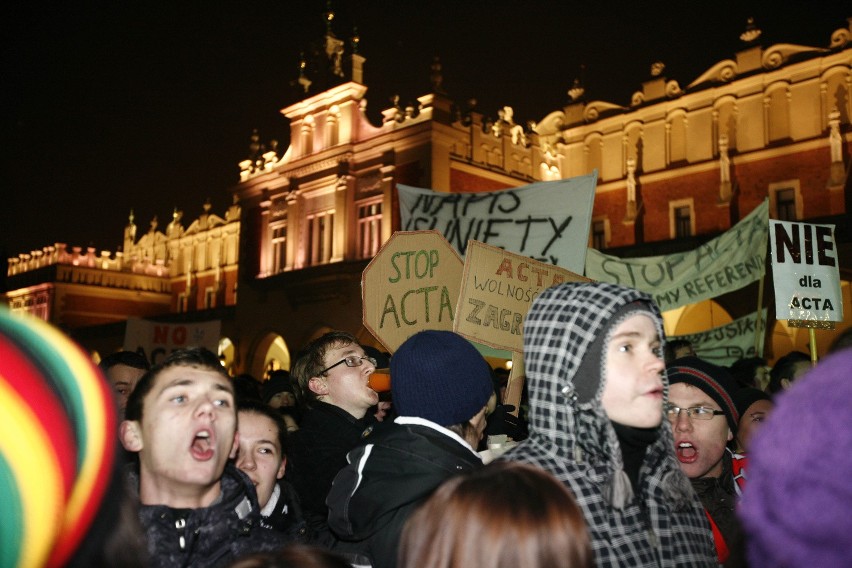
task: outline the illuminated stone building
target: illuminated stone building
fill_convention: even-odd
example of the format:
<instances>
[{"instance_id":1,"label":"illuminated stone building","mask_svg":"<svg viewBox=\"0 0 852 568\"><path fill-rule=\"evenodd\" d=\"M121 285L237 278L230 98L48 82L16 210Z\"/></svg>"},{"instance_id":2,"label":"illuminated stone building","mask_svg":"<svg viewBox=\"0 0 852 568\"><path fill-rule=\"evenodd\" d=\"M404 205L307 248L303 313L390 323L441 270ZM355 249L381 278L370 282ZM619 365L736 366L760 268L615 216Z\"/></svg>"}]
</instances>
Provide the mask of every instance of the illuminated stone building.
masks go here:
<instances>
[{"instance_id":1,"label":"illuminated stone building","mask_svg":"<svg viewBox=\"0 0 852 568\"><path fill-rule=\"evenodd\" d=\"M84 253L80 247L69 248L64 243L59 243L9 259L6 300L13 311L29 313L58 325L93 351L107 353L121 347L124 334L124 323L129 317L178 319L193 315L223 320L223 329L228 332L237 298L237 282L239 262L240 208L235 202L222 217L210 213L210 204L205 204L201 215L186 228L181 224L182 212L175 211L165 231L158 230L157 218L153 219L147 232L137 238L137 228L132 211L123 235L123 250L115 253L88 248ZM225 340L223 347L227 348L231 343Z\"/></svg>"},{"instance_id":2,"label":"illuminated stone building","mask_svg":"<svg viewBox=\"0 0 852 568\"><path fill-rule=\"evenodd\" d=\"M289 122L290 138L286 150L253 136L248 158L240 163L240 181L231 190L236 204L223 220L212 215L183 231L177 216L164 234L152 227L148 238L126 240L123 263L132 250L139 275L166 270L168 313L222 318L234 370L260 375L273 366L289 367L290 353L328 328L350 330L366 343L377 344L361 324L361 272L384 241L400 227L396 183L449 192L489 191L599 171L589 245L617 256L649 256L689 250L729 229L768 196L772 218L835 224L841 262L847 328L852 320L849 286L852 264L849 167L852 142L852 31L845 27L828 34L825 46L760 45L759 30L752 27L742 35L743 48L685 85L666 77L663 63L653 64L649 77L626 106L590 99L578 82L568 92L569 102L563 109L540 111L544 118L530 127L515 123L511 106L502 108L495 119L456 103L443 87L440 62L432 64L432 89L411 105L395 105L383 111L381 125L371 124L366 115L365 59L358 53L358 39L347 44L329 30L317 58L304 58L296 83L301 95L281 111ZM666 313L667 333L677 335L707 329L756 310L757 284L738 293ZM794 348L805 350L808 336L769 318L773 336L765 343L770 360ZM35 260L22 258L9 272L21 275ZM822 353L833 334L820 331L817 336ZM8 295L13 303L30 293L16 290ZM228 313L215 313L220 306L230 306Z\"/></svg>"},{"instance_id":3,"label":"illuminated stone building","mask_svg":"<svg viewBox=\"0 0 852 568\"><path fill-rule=\"evenodd\" d=\"M325 52L339 82L320 92L311 91L311 80L303 71L304 98L280 111L290 120L290 145L283 154L259 150L241 165L241 182L234 189L247 214L244 220L252 259L243 259L244 277L255 275L250 302L243 294L238 317L277 331L293 346L330 327L358 330L364 341L372 340L360 324L360 274L366 262L399 224L395 183L451 192L487 191L600 171L589 245L619 256L649 256L689 249L727 230L768 196L771 218L836 224L847 307L851 261L848 206L852 100L852 48L849 28L836 30L824 46L759 45L760 31L751 26L742 36L744 48L732 58L721 61L686 86L665 77L665 65L657 62L627 107L585 98L581 84L569 90L570 104L547 115L530 130L514 122L512 108L504 107L495 121L457 106L442 89L439 63L433 65L432 92L418 98L416 106L388 108L379 127L368 123L363 112L367 88L362 82L363 59L356 53L344 54L344 43L328 33ZM666 314L669 334L694 333L756 310L757 284L738 293ZM775 335L766 346L782 353L806 345L808 335L771 321ZM819 332L823 351L832 334Z\"/></svg>"}]
</instances>

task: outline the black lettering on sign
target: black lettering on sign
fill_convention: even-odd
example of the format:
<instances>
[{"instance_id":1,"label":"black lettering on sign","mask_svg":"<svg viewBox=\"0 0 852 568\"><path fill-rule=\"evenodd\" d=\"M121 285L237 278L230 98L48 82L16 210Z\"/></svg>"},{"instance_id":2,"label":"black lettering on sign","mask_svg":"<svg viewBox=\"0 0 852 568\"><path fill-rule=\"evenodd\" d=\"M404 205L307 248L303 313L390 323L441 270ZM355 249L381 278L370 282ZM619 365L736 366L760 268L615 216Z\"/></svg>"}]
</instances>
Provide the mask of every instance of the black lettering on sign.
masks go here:
<instances>
[{"instance_id":1,"label":"black lettering on sign","mask_svg":"<svg viewBox=\"0 0 852 568\"><path fill-rule=\"evenodd\" d=\"M785 263L787 253L794 264L801 264L803 260L806 265L811 265L815 264L832 267L836 266L836 259L832 254L834 244L831 238L831 228L826 226L816 226L808 224L792 224L790 228L792 234L788 233L785 226L780 224L774 224L775 262L780 263Z\"/></svg>"}]
</instances>

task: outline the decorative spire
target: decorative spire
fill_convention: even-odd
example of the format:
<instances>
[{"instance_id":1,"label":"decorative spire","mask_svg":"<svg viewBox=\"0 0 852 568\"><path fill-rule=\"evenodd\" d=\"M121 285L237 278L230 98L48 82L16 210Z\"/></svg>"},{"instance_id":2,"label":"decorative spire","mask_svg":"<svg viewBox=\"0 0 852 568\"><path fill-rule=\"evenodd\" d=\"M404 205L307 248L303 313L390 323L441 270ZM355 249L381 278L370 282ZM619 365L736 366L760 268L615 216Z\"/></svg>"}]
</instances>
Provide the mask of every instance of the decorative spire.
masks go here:
<instances>
[{"instance_id":1,"label":"decorative spire","mask_svg":"<svg viewBox=\"0 0 852 568\"><path fill-rule=\"evenodd\" d=\"M572 86L567 92L568 96L573 101L578 101L585 93L584 83L585 83L585 64L580 65L580 77L574 79Z\"/></svg>"},{"instance_id":2,"label":"decorative spire","mask_svg":"<svg viewBox=\"0 0 852 568\"><path fill-rule=\"evenodd\" d=\"M302 78L304 77L307 65L307 62L305 56L304 51L300 51L299 62L299 77Z\"/></svg>"},{"instance_id":3,"label":"decorative spire","mask_svg":"<svg viewBox=\"0 0 852 568\"><path fill-rule=\"evenodd\" d=\"M656 61L651 65L650 72L652 77L657 77L661 76L665 68L665 64L660 61Z\"/></svg>"},{"instance_id":4,"label":"decorative spire","mask_svg":"<svg viewBox=\"0 0 852 568\"><path fill-rule=\"evenodd\" d=\"M300 52L299 69L299 76L297 80L298 84L302 86L304 93L307 93L309 89L312 82L306 75L307 62L305 56L304 51Z\"/></svg>"},{"instance_id":5,"label":"decorative spire","mask_svg":"<svg viewBox=\"0 0 852 568\"><path fill-rule=\"evenodd\" d=\"M249 147L249 159L254 160L260 154L261 150L260 138L257 129L253 129L251 136L251 141Z\"/></svg>"},{"instance_id":6,"label":"decorative spire","mask_svg":"<svg viewBox=\"0 0 852 568\"><path fill-rule=\"evenodd\" d=\"M749 17L747 20L746 30L739 36L742 41L746 43L750 43L754 41L762 34L762 30L760 30L755 24L754 17Z\"/></svg>"},{"instance_id":7,"label":"decorative spire","mask_svg":"<svg viewBox=\"0 0 852 568\"><path fill-rule=\"evenodd\" d=\"M331 0L327 0L326 6L327 6L326 12L324 14L326 21L326 34L333 36L332 27L332 22L335 16L335 14L332 8L332 4Z\"/></svg>"},{"instance_id":8,"label":"decorative spire","mask_svg":"<svg viewBox=\"0 0 852 568\"><path fill-rule=\"evenodd\" d=\"M580 99L583 95L585 91L583 87L579 78L575 78L572 87L566 92L572 101L576 101Z\"/></svg>"},{"instance_id":9,"label":"decorative spire","mask_svg":"<svg viewBox=\"0 0 852 568\"><path fill-rule=\"evenodd\" d=\"M360 39L356 25L353 29L353 35L351 39L351 46L353 54L358 54Z\"/></svg>"},{"instance_id":10,"label":"decorative spire","mask_svg":"<svg viewBox=\"0 0 852 568\"><path fill-rule=\"evenodd\" d=\"M433 92L438 93L446 93L442 86L443 79L442 68L439 57L435 56L431 65L431 73L430 77L432 85Z\"/></svg>"}]
</instances>

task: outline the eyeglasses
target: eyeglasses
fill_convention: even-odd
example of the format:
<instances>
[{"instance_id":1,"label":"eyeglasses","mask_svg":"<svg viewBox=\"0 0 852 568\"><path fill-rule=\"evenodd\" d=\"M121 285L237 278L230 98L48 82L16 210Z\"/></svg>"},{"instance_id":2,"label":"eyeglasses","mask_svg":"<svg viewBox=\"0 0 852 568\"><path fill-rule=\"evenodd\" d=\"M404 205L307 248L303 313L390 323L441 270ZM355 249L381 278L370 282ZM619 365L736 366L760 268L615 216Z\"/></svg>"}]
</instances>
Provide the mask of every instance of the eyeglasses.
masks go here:
<instances>
[{"instance_id":1,"label":"eyeglasses","mask_svg":"<svg viewBox=\"0 0 852 568\"><path fill-rule=\"evenodd\" d=\"M321 371L319 374L324 375L330 370L344 363L348 367L358 367L362 366L363 362L366 361L373 365L374 369L377 365L377 361L375 358L368 356L362 356L350 355Z\"/></svg>"},{"instance_id":2,"label":"eyeglasses","mask_svg":"<svg viewBox=\"0 0 852 568\"><path fill-rule=\"evenodd\" d=\"M682 411L686 412L687 416L692 419L705 420L711 420L714 416L723 415L723 411L703 406L698 406L687 408L682 408L667 402L664 406L664 410L668 419L672 422L676 421Z\"/></svg>"}]
</instances>

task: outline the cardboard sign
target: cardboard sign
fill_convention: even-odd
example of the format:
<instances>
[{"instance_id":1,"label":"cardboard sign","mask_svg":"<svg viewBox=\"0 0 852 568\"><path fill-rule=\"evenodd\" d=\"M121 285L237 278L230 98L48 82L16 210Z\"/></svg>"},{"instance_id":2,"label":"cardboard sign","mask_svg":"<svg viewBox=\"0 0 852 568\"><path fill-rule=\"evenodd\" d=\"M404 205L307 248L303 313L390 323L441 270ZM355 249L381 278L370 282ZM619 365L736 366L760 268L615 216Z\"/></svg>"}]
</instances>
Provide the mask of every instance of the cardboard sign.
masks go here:
<instances>
[{"instance_id":1,"label":"cardboard sign","mask_svg":"<svg viewBox=\"0 0 852 568\"><path fill-rule=\"evenodd\" d=\"M218 320L198 323L167 323L150 321L137 318L131 318L127 320L124 344L124 350L137 352L145 356L152 365L158 364L164 357L177 349L191 347L203 347L217 354L222 323Z\"/></svg>"},{"instance_id":2,"label":"cardboard sign","mask_svg":"<svg viewBox=\"0 0 852 568\"><path fill-rule=\"evenodd\" d=\"M416 231L412 232L395 232L366 267L362 275L362 318L365 326L391 354L410 336L421 330L452 330L456 303L459 293L461 278L464 266L460 258L438 231Z\"/></svg>"},{"instance_id":3,"label":"cardboard sign","mask_svg":"<svg viewBox=\"0 0 852 568\"><path fill-rule=\"evenodd\" d=\"M777 319L796 320L807 322L843 322L843 311L841 285L833 225L821 225L771 220L770 225L770 236Z\"/></svg>"},{"instance_id":4,"label":"cardboard sign","mask_svg":"<svg viewBox=\"0 0 852 568\"><path fill-rule=\"evenodd\" d=\"M406 230L438 229L463 257L467 254L465 249L468 241L476 240L580 273L584 268L597 176L595 171L591 174L555 181L539 182L520 187L492 192L462 193L447 193L397 184L402 228Z\"/></svg>"},{"instance_id":5,"label":"cardboard sign","mask_svg":"<svg viewBox=\"0 0 852 568\"><path fill-rule=\"evenodd\" d=\"M566 281L591 281L586 278L567 270L476 241L468 241L467 251L454 331L471 340L496 348L523 353L523 320L534 298L544 289Z\"/></svg>"}]
</instances>

